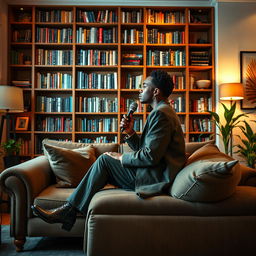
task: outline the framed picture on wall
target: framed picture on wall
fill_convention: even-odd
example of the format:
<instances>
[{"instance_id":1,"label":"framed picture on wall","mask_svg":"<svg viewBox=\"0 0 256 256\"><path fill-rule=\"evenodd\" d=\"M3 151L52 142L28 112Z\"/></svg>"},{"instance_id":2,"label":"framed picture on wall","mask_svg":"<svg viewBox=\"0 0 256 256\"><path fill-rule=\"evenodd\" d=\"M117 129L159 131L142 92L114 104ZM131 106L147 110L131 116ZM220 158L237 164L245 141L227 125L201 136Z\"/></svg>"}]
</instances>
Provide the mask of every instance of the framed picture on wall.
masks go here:
<instances>
[{"instance_id":1,"label":"framed picture on wall","mask_svg":"<svg viewBox=\"0 0 256 256\"><path fill-rule=\"evenodd\" d=\"M244 88L244 98L241 102L241 109L256 109L256 51L241 51L240 54L240 65L241 83L243 84Z\"/></svg>"},{"instance_id":2,"label":"framed picture on wall","mask_svg":"<svg viewBox=\"0 0 256 256\"><path fill-rule=\"evenodd\" d=\"M16 125L15 129L18 130L26 130L28 129L29 117L17 117L16 121Z\"/></svg>"}]
</instances>

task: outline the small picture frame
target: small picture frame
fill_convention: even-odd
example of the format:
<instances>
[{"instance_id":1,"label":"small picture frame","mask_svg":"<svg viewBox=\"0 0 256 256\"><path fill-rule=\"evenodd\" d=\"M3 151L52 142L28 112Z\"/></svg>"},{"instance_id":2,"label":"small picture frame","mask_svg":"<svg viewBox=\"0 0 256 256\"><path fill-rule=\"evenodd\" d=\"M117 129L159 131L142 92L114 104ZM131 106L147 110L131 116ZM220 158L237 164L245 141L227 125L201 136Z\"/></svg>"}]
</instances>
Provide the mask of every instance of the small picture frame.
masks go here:
<instances>
[{"instance_id":1,"label":"small picture frame","mask_svg":"<svg viewBox=\"0 0 256 256\"><path fill-rule=\"evenodd\" d=\"M16 125L15 129L18 130L22 130L26 131L28 129L29 117L17 117L16 121Z\"/></svg>"}]
</instances>

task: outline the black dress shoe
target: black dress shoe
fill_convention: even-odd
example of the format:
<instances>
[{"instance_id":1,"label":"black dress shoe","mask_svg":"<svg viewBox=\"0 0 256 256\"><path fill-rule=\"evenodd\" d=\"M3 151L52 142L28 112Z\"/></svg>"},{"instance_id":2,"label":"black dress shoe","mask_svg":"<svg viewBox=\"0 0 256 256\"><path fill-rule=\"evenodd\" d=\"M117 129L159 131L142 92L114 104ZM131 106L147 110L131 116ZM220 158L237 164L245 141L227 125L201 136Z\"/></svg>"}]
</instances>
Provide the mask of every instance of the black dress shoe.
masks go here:
<instances>
[{"instance_id":1,"label":"black dress shoe","mask_svg":"<svg viewBox=\"0 0 256 256\"><path fill-rule=\"evenodd\" d=\"M50 223L62 223L62 229L64 229L68 231L70 231L74 224L76 220L76 210L71 204L67 203L62 206L54 209L49 210L45 210L40 207L36 205L32 205L31 207L34 214L44 220L45 222Z\"/></svg>"}]
</instances>

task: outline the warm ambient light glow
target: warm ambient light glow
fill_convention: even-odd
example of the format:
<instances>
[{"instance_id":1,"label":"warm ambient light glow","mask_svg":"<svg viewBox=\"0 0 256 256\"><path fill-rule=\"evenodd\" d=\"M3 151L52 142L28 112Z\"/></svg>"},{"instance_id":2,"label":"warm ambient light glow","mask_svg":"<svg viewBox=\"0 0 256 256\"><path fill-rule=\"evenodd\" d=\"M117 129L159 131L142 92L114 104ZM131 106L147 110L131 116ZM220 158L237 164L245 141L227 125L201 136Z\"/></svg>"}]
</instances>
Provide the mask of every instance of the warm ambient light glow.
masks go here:
<instances>
[{"instance_id":1,"label":"warm ambient light glow","mask_svg":"<svg viewBox=\"0 0 256 256\"><path fill-rule=\"evenodd\" d=\"M23 100L23 90L19 88L14 86L0 85L0 111L17 112L22 112L24 111Z\"/></svg>"},{"instance_id":2,"label":"warm ambient light glow","mask_svg":"<svg viewBox=\"0 0 256 256\"><path fill-rule=\"evenodd\" d=\"M239 83L222 83L219 88L220 95L220 100L242 100L244 97L244 93L243 84Z\"/></svg>"}]
</instances>

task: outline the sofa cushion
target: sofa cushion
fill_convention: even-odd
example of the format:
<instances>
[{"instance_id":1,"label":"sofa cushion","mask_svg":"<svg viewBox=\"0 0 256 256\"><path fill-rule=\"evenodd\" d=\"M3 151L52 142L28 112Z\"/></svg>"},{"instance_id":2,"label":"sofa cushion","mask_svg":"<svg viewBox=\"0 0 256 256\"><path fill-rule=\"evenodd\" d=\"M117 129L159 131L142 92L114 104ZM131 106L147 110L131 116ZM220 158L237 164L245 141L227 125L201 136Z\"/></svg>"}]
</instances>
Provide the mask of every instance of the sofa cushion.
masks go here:
<instances>
[{"instance_id":1,"label":"sofa cushion","mask_svg":"<svg viewBox=\"0 0 256 256\"><path fill-rule=\"evenodd\" d=\"M96 159L93 146L89 146L71 150L51 145L44 143L44 150L45 154L48 158L51 168L56 177L57 187L76 187L80 182L88 170L95 161Z\"/></svg>"},{"instance_id":2,"label":"sofa cushion","mask_svg":"<svg viewBox=\"0 0 256 256\"><path fill-rule=\"evenodd\" d=\"M147 215L170 216L248 216L255 215L256 209L256 204L251 204L255 199L256 187L240 186L242 187L237 187L237 189L233 196L224 200L217 202L206 203L192 202L177 199L167 195L162 195L148 198L143 200L138 197L134 191L127 191L120 189L103 190L95 194L89 206L89 210L91 214L108 215Z\"/></svg>"},{"instance_id":3,"label":"sofa cushion","mask_svg":"<svg viewBox=\"0 0 256 256\"><path fill-rule=\"evenodd\" d=\"M118 149L119 147L117 143L96 143L92 144L75 142L67 141L60 141L48 139L44 139L42 142L43 144L46 143L50 145L61 147L69 149L74 149L84 147L90 145L94 147L96 157L97 157L103 153L106 152L118 152Z\"/></svg>"},{"instance_id":4,"label":"sofa cushion","mask_svg":"<svg viewBox=\"0 0 256 256\"><path fill-rule=\"evenodd\" d=\"M174 181L171 190L171 194L173 197L189 201L198 202L208 202L219 201L228 198L233 194L240 180L241 175L240 168L238 161L220 152L216 146L210 144L204 146L193 153L188 159L185 167L179 172Z\"/></svg>"},{"instance_id":5,"label":"sofa cushion","mask_svg":"<svg viewBox=\"0 0 256 256\"><path fill-rule=\"evenodd\" d=\"M128 191L120 189L105 189L95 194L89 206L89 210L93 214L106 215L104 214L113 215L144 215L189 216L254 216L256 211L256 204L251 204L255 199L256 187L243 186L239 186L233 196L225 200L213 203L205 203L191 202L177 199L167 195L161 195L142 200L132 191ZM65 203L67 198L71 195L74 189L70 188L56 188L53 184L44 190L34 199L34 204L38 205L45 209L50 209L58 207Z\"/></svg>"}]
</instances>

